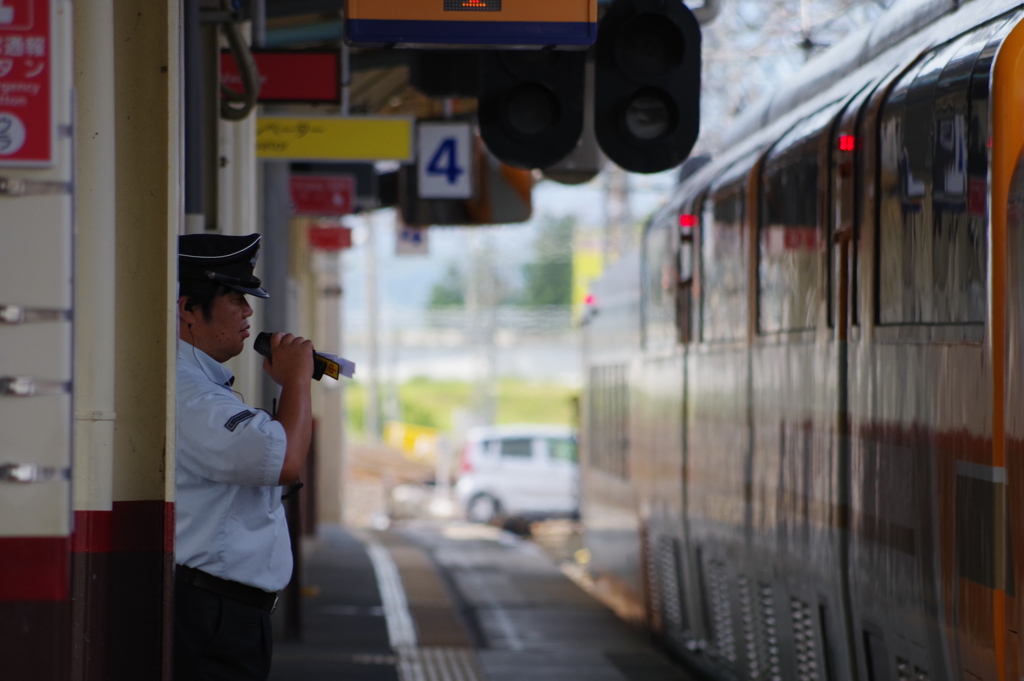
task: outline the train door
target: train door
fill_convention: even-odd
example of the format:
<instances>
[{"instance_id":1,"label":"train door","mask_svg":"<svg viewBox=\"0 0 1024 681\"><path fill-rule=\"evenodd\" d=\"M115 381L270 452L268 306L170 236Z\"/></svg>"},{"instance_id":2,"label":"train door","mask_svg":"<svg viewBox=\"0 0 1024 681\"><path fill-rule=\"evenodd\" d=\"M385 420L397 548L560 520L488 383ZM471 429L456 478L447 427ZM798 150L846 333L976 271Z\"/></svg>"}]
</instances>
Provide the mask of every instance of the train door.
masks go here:
<instances>
[{"instance_id":1,"label":"train door","mask_svg":"<svg viewBox=\"0 0 1024 681\"><path fill-rule=\"evenodd\" d=\"M753 339L751 345L751 465L750 519L747 574L761 598L769 598L777 615L757 628L779 641L782 653L767 661L776 676L798 679L846 679L848 666L843 598L841 541L835 525L836 495L841 479L832 437L839 401L835 349L827 327L826 228L828 185L827 140L846 99L826 103L791 126L765 155L759 174L753 275L756 287Z\"/></svg>"},{"instance_id":2,"label":"train door","mask_svg":"<svg viewBox=\"0 0 1024 681\"><path fill-rule=\"evenodd\" d=\"M1001 335L988 311L996 301L987 283L998 279L989 254L998 247L987 229L985 198L990 60L1007 24L1004 17L936 46L872 94L857 124L847 115L833 141L838 174L849 161L865 184L853 187L853 215L840 211L833 248L837 337L847 336L846 417L839 428L849 473L846 544L851 633L861 680L909 679L1005 679L1004 571L993 559L993 547L1005 543L996 527L1005 471L993 446L994 375L998 375L993 339ZM836 184L842 202L848 187Z\"/></svg>"},{"instance_id":3,"label":"train door","mask_svg":"<svg viewBox=\"0 0 1024 681\"><path fill-rule=\"evenodd\" d=\"M750 149L748 154L725 169L711 181L707 196L690 208L697 224L693 229L695 262L691 317L694 331L686 354L685 483L688 592L702 600L689 603L696 645L706 651L706 659L712 664L729 668L735 675L750 676L749 642L746 637L752 601L760 597L743 575L746 534L749 525L747 495L750 488L749 371L748 341L751 172L759 156L758 149Z\"/></svg>"},{"instance_id":4,"label":"train door","mask_svg":"<svg viewBox=\"0 0 1024 681\"><path fill-rule=\"evenodd\" d=\"M679 245L678 220L671 214L663 212L649 221L644 232L641 253L641 359L631 370L631 440L634 488L637 492L638 513L645 545L646 589L651 625L669 641L682 643L688 626L680 597L680 551L683 540L683 426L684 364L676 320L679 271L677 256Z\"/></svg>"},{"instance_id":5,"label":"train door","mask_svg":"<svg viewBox=\"0 0 1024 681\"><path fill-rule=\"evenodd\" d=\"M849 348L860 341L860 324L858 310L858 258L860 251L859 210L863 187L860 181L865 143L858 135L858 126L865 103L878 85L877 79L869 83L849 101L828 135L826 153L829 170L828 177L826 229L827 279L827 327L831 337L829 361L835 372L836 412L831 429L830 445L836 472L834 496L832 500L834 539L839 565L839 610L833 620L837 635L832 637L832 645L842 650L850 678L865 678L864 674L857 674L853 614L850 596L850 534L849 529L850 487Z\"/></svg>"}]
</instances>

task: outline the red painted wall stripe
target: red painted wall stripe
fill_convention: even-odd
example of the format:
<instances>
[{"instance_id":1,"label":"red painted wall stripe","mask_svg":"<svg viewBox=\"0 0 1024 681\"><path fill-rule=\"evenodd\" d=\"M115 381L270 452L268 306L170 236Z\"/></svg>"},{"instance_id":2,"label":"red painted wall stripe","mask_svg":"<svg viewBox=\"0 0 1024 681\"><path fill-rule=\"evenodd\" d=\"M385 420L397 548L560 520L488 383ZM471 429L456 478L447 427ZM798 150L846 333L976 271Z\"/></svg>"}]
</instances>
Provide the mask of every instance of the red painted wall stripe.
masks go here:
<instances>
[{"instance_id":1,"label":"red painted wall stripe","mask_svg":"<svg viewBox=\"0 0 1024 681\"><path fill-rule=\"evenodd\" d=\"M112 511L76 511L72 550L78 553L107 553L144 552L169 553L173 551L174 527L174 503L160 500L146 501L114 502Z\"/></svg>"},{"instance_id":2,"label":"red painted wall stripe","mask_svg":"<svg viewBox=\"0 0 1024 681\"><path fill-rule=\"evenodd\" d=\"M0 601L61 601L68 599L69 585L69 562L71 541L69 537L0 537Z\"/></svg>"},{"instance_id":3,"label":"red painted wall stripe","mask_svg":"<svg viewBox=\"0 0 1024 681\"><path fill-rule=\"evenodd\" d=\"M109 553L111 549L112 535L111 537L113 515L112 511L74 511L74 529L71 550L75 553Z\"/></svg>"},{"instance_id":4,"label":"red painted wall stripe","mask_svg":"<svg viewBox=\"0 0 1024 681\"><path fill-rule=\"evenodd\" d=\"M70 553L172 553L174 545L174 503L159 501L114 502L112 511L75 511L75 531L71 537L0 537L0 602L43 601L60 601L69 598Z\"/></svg>"}]
</instances>

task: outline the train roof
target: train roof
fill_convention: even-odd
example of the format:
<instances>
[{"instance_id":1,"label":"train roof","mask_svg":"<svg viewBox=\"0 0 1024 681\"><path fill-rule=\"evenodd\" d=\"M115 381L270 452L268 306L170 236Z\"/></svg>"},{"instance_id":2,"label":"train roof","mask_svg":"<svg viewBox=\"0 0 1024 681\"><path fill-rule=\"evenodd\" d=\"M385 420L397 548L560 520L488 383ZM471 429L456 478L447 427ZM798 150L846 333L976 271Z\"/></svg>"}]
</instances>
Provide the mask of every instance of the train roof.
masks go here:
<instances>
[{"instance_id":1,"label":"train roof","mask_svg":"<svg viewBox=\"0 0 1024 681\"><path fill-rule=\"evenodd\" d=\"M764 151L796 123L834 102L851 99L865 87L873 85L899 68L906 68L924 52L961 34L968 29L1022 7L1020 1L1000 0L970 0L959 5L953 0L901 0L883 14L875 24L851 35L826 52L809 62L800 72L768 98L748 111L727 131L720 149L713 156L713 160L680 183L673 195L657 213L656 222L664 213L678 213L713 181L721 183L724 174L739 175L752 166Z\"/></svg>"},{"instance_id":2,"label":"train roof","mask_svg":"<svg viewBox=\"0 0 1024 681\"><path fill-rule=\"evenodd\" d=\"M792 78L766 98L741 114L734 125L727 130L721 147L729 148L813 98L831 83L836 83L891 50L890 58L895 59L900 52L918 46L923 49L955 34L967 24L961 22L939 21L948 15L961 16L974 22L997 16L1020 6L1019 2L1004 0L899 0L872 24L848 36L831 48L811 60ZM918 39L907 40L916 34Z\"/></svg>"}]
</instances>

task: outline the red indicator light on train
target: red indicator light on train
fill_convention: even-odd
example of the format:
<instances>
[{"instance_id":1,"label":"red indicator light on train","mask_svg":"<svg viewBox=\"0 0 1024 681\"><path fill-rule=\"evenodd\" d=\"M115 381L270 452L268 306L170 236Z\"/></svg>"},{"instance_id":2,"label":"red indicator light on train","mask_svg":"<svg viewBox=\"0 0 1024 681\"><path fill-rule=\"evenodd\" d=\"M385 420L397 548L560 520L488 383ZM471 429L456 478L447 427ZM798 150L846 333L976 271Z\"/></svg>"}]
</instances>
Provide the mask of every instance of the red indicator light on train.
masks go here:
<instances>
[{"instance_id":1,"label":"red indicator light on train","mask_svg":"<svg viewBox=\"0 0 1024 681\"><path fill-rule=\"evenodd\" d=\"M851 135L840 135L839 140L839 150L846 152L851 152L855 150L856 144L855 136Z\"/></svg>"},{"instance_id":2,"label":"red indicator light on train","mask_svg":"<svg viewBox=\"0 0 1024 681\"><path fill-rule=\"evenodd\" d=\"M695 215L689 214L681 214L679 218L679 223L680 227L685 228L691 228L697 225L697 219Z\"/></svg>"}]
</instances>

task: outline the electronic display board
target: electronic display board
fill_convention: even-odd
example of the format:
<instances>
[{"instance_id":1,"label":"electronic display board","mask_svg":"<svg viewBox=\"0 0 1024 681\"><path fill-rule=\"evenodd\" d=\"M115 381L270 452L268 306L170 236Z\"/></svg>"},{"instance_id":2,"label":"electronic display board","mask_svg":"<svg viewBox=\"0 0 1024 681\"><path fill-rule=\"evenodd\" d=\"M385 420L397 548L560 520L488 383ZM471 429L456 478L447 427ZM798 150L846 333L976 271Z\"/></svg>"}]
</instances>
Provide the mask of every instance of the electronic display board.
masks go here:
<instances>
[{"instance_id":1,"label":"electronic display board","mask_svg":"<svg viewBox=\"0 0 1024 681\"><path fill-rule=\"evenodd\" d=\"M543 47L554 46L566 49L584 49L595 42L597 30L597 0L346 0L345 38L352 45L387 45L399 47L439 46L512 47Z\"/></svg>"},{"instance_id":2,"label":"electronic display board","mask_svg":"<svg viewBox=\"0 0 1024 681\"><path fill-rule=\"evenodd\" d=\"M444 0L444 11L501 11L501 0Z\"/></svg>"}]
</instances>

